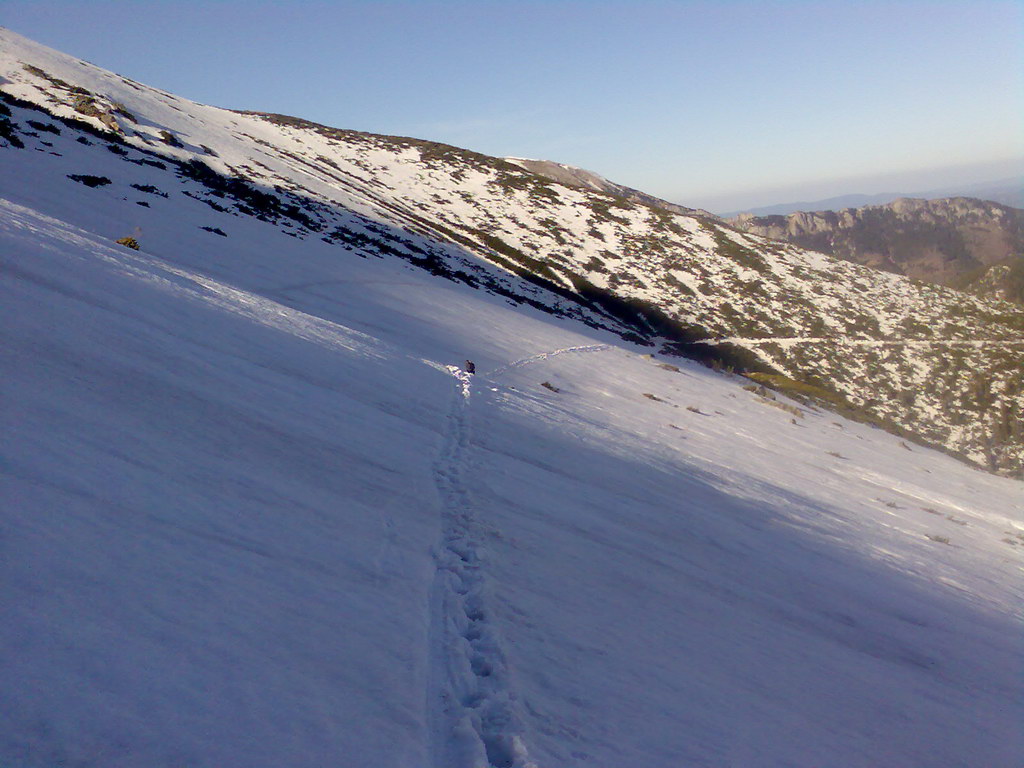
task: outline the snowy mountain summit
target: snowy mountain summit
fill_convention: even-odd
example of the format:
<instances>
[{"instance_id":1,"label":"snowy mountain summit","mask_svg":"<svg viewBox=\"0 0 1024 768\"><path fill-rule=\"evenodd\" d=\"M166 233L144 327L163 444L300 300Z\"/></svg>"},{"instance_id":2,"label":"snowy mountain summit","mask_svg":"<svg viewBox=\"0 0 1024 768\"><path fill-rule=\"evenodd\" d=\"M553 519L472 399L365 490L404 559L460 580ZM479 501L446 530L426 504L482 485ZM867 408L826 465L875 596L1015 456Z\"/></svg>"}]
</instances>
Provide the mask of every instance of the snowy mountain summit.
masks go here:
<instances>
[{"instance_id":1,"label":"snowy mountain summit","mask_svg":"<svg viewBox=\"0 0 1024 768\"><path fill-rule=\"evenodd\" d=\"M1019 766L1024 750L1020 632L1024 535L1021 484L923 445L934 445L1007 475L1021 471L1021 310L746 235L705 216L554 179L546 171L436 143L334 129L289 117L212 108L133 82L0 29L0 220L4 521L0 765L129 767L662 768L669 766Z\"/></svg>"}]
</instances>

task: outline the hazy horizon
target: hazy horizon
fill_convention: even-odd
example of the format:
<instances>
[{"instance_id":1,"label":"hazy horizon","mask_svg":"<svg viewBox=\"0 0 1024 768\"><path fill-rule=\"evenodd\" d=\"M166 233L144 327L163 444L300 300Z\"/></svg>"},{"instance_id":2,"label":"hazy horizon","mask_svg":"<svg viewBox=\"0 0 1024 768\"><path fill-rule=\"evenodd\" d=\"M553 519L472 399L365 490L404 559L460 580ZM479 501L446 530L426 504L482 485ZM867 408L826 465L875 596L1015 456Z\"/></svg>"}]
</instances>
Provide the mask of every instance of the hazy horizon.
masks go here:
<instances>
[{"instance_id":1,"label":"hazy horizon","mask_svg":"<svg viewBox=\"0 0 1024 768\"><path fill-rule=\"evenodd\" d=\"M88 2L7 0L0 23L37 41L134 79L203 103L289 114L339 127L437 140L493 155L542 158L572 164L683 205L724 211L857 193L909 192L1012 175L1024 168L1024 10L1012 2L752 2L303 2Z\"/></svg>"},{"instance_id":2,"label":"hazy horizon","mask_svg":"<svg viewBox=\"0 0 1024 768\"><path fill-rule=\"evenodd\" d=\"M940 167L900 173L828 179L797 185L737 192L727 195L676 201L683 205L700 208L719 214L724 214L776 205L819 201L855 195L924 194L951 188L963 187L965 192L974 185L1015 181L1019 184L1024 174L1024 157L993 163Z\"/></svg>"}]
</instances>

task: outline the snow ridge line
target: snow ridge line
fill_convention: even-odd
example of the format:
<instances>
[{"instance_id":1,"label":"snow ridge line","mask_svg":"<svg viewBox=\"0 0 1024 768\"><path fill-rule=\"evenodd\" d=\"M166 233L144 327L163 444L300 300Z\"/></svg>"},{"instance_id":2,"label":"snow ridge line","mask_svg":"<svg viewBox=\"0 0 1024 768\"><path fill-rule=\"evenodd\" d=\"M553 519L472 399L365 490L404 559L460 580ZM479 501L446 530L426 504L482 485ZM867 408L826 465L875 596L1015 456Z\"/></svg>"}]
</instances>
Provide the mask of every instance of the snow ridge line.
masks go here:
<instances>
[{"instance_id":1,"label":"snow ridge line","mask_svg":"<svg viewBox=\"0 0 1024 768\"><path fill-rule=\"evenodd\" d=\"M463 480L470 448L469 406L472 393L472 376L455 366L444 366L458 384L447 419L445 439L434 467L434 477L441 503L442 535L435 552L436 568L432 593L432 689L429 693L428 710L432 712L433 758L435 768L537 768L529 759L521 735L522 729L509 683L507 665L489 606L488 586L482 570L486 555L471 495Z\"/></svg>"}]
</instances>

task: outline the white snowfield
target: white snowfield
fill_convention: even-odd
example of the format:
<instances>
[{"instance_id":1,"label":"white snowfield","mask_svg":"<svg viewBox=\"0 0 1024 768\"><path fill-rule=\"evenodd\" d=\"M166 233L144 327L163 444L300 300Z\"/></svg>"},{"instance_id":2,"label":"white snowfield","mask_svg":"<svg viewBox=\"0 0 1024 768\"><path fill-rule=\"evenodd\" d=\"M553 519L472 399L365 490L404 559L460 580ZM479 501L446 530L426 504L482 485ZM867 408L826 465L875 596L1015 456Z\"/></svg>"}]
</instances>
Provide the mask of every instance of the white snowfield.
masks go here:
<instances>
[{"instance_id":1,"label":"white snowfield","mask_svg":"<svg viewBox=\"0 0 1024 768\"><path fill-rule=\"evenodd\" d=\"M318 240L300 241L253 217L221 218L189 197L147 210L113 189L70 184L51 155L0 151L0 360L2 523L0 538L0 766L128 768L505 768L1016 767L1024 763L1024 496L1022 483L980 472L880 431L742 389L746 382L685 361L652 358L614 337L389 260L365 259ZM51 51L46 70L66 79L72 63ZM141 226L139 253L111 242ZM73 156L75 140L53 135L54 151ZM223 226L223 239L198 227Z\"/></svg>"}]
</instances>

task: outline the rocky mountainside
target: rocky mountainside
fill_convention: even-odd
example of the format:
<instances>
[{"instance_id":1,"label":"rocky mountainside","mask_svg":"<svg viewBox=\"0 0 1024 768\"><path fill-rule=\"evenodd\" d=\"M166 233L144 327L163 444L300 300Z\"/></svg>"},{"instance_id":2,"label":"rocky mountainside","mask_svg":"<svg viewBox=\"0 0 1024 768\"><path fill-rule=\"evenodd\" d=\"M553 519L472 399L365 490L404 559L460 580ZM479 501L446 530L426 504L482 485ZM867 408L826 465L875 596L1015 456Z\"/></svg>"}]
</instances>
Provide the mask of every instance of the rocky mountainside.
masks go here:
<instances>
[{"instance_id":1,"label":"rocky mountainside","mask_svg":"<svg viewBox=\"0 0 1024 768\"><path fill-rule=\"evenodd\" d=\"M1024 300L1024 211L994 202L958 197L934 200L904 198L884 205L871 205L834 211L797 212L786 215L758 216L742 214L730 220L731 224L744 231L793 243L850 261L918 279L954 287L994 298L1019 302Z\"/></svg>"},{"instance_id":2,"label":"rocky mountainside","mask_svg":"<svg viewBox=\"0 0 1024 768\"><path fill-rule=\"evenodd\" d=\"M691 356L750 374L767 384L953 452L994 471L1018 475L1024 466L1024 308L930 285L745 232L700 213L677 212L638 198L551 180L514 162L432 142L337 129L286 116L236 112L195 104L28 43L2 29L0 160L7 180L30 178L60 185L89 209L122 223L111 239L134 232L143 250L180 239L177 222L203 217L201 228L214 237L232 237L232 221L251 217L300 241L326 242L337 247L339 270L352 258L393 258L505 298L617 333L654 351ZM301 286L274 288L276 300L298 306L312 300ZM208 260L193 267L215 272L218 265Z\"/></svg>"}]
</instances>

